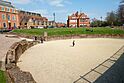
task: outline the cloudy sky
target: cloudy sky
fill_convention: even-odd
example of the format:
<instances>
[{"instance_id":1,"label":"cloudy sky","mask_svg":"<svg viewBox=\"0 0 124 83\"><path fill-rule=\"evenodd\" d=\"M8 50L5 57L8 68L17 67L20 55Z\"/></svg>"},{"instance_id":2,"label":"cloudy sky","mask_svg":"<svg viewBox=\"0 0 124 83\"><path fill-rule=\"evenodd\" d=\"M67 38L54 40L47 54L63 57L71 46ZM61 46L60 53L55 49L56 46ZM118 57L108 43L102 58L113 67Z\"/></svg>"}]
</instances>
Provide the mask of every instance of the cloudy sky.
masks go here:
<instances>
[{"instance_id":1,"label":"cloudy sky","mask_svg":"<svg viewBox=\"0 0 124 83\"><path fill-rule=\"evenodd\" d=\"M95 18L100 19L101 15L104 19L105 17L107 12L112 11L113 11L117 10L120 0L6 0L12 2L12 4L14 4L16 8L28 11L31 11L41 13L42 16L46 16L49 20L53 20L53 14L55 11L56 15L56 21L59 22L66 22L67 18L67 16L74 12L79 11L86 13L91 19L95 17Z\"/></svg>"}]
</instances>

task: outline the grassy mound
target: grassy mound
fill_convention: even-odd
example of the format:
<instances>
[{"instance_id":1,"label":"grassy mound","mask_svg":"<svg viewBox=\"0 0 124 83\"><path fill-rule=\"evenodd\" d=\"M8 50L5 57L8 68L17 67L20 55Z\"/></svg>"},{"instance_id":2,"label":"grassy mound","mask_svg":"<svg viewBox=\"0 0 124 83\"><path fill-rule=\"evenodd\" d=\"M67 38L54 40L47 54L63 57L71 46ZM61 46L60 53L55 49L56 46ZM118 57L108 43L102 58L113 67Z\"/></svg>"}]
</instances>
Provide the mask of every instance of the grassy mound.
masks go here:
<instances>
[{"instance_id":1,"label":"grassy mound","mask_svg":"<svg viewBox=\"0 0 124 83\"><path fill-rule=\"evenodd\" d=\"M37 35L37 36L41 35L39 36L43 35L44 32L47 32L48 34L48 36L59 36L64 35L62 36L69 35L73 35L88 34L111 34L109 35L114 34L124 34L124 30L114 29L110 28L106 28L102 27L104 28L88 28L90 29L82 28L59 28L45 29L18 29L11 31L18 34L33 35Z\"/></svg>"}]
</instances>

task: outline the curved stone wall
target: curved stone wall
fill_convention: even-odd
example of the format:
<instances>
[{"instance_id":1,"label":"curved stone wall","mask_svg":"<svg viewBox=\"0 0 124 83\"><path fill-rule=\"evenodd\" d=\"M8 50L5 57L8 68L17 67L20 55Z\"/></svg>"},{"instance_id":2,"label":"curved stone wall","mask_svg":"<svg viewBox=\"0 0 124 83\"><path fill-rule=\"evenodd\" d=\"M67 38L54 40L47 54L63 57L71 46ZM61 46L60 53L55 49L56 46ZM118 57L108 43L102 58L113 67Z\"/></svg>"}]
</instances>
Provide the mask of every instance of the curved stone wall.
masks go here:
<instances>
[{"instance_id":1,"label":"curved stone wall","mask_svg":"<svg viewBox=\"0 0 124 83\"><path fill-rule=\"evenodd\" d=\"M28 72L21 71L19 67L18 68L17 63L20 61L18 61L21 55L29 48L33 46L37 43L38 43L38 42L22 40L22 41L14 43L10 48L7 53L6 56L5 65L6 71L10 80L8 81L11 81L8 83L12 83L11 82L14 83L36 83L31 74Z\"/></svg>"},{"instance_id":2,"label":"curved stone wall","mask_svg":"<svg viewBox=\"0 0 124 83\"><path fill-rule=\"evenodd\" d=\"M80 35L71 35L57 36L50 36L44 37L42 36L45 41L57 40L66 39L79 38L124 38L124 34L110 34L112 35L108 34L82 34ZM31 39L34 37L30 35L28 35L20 34L22 35L18 34L15 34L18 35L20 37L22 37ZM41 36L37 36L37 39L40 40L41 38ZM14 34L13 32L12 34Z\"/></svg>"}]
</instances>

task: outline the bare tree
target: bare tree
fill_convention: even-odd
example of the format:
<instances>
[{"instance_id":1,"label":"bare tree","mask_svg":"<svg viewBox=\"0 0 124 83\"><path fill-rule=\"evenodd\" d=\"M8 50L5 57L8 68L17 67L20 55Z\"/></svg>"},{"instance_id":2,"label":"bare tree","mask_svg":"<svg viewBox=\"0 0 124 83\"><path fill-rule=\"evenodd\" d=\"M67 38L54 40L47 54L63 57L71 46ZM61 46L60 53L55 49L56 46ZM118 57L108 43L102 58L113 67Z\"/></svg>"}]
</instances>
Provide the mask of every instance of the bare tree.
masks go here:
<instances>
[{"instance_id":1,"label":"bare tree","mask_svg":"<svg viewBox=\"0 0 124 83\"><path fill-rule=\"evenodd\" d=\"M123 23L124 23L124 0L122 0L120 3L118 11L119 20Z\"/></svg>"},{"instance_id":2,"label":"bare tree","mask_svg":"<svg viewBox=\"0 0 124 83\"><path fill-rule=\"evenodd\" d=\"M115 21L116 23L118 18L117 15L113 10L112 12L108 12L107 15L106 20L109 25L113 26L115 23Z\"/></svg>"}]
</instances>

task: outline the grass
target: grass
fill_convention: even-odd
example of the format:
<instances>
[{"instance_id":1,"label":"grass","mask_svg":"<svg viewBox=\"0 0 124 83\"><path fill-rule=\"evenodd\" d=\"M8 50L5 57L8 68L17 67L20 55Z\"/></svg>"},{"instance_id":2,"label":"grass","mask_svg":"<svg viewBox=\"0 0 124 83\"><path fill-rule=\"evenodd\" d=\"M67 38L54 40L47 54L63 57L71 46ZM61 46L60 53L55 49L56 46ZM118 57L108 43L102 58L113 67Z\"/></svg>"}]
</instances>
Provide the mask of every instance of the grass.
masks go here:
<instances>
[{"instance_id":1,"label":"grass","mask_svg":"<svg viewBox=\"0 0 124 83\"><path fill-rule=\"evenodd\" d=\"M6 83L5 73L4 72L0 70L0 83Z\"/></svg>"},{"instance_id":2,"label":"grass","mask_svg":"<svg viewBox=\"0 0 124 83\"><path fill-rule=\"evenodd\" d=\"M105 27L99 28L100 27L96 28L92 28L88 29L84 28L59 28L45 29L18 29L11 31L18 34L32 35L36 35L39 36L43 35L44 32L47 32L48 34L48 36L60 36L64 35L62 36L68 35L72 35L87 34L111 34L109 35L114 34L124 34L124 30L114 29L107 27L109 28L103 28Z\"/></svg>"}]
</instances>

